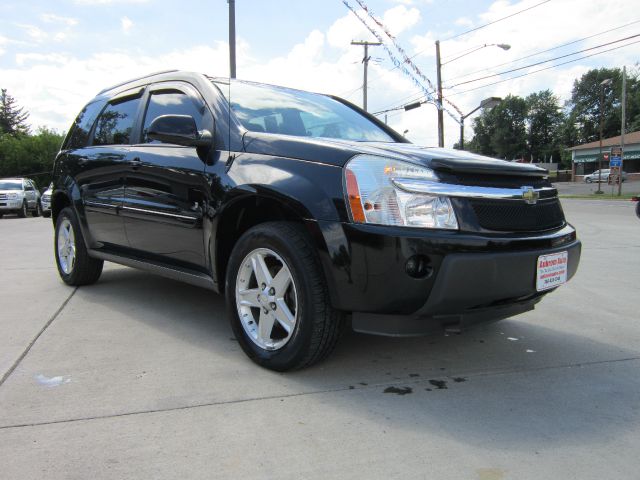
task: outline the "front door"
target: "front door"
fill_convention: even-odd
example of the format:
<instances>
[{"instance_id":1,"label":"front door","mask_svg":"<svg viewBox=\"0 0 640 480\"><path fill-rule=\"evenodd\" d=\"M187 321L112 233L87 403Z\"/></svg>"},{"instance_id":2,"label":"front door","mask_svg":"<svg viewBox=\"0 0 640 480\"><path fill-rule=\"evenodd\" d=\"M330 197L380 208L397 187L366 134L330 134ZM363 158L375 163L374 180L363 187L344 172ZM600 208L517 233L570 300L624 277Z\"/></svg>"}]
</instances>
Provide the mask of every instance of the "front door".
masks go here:
<instances>
[{"instance_id":1,"label":"front door","mask_svg":"<svg viewBox=\"0 0 640 480\"><path fill-rule=\"evenodd\" d=\"M143 254L164 262L204 270L206 265L203 236L203 216L206 194L210 188L205 175L205 159L199 149L157 142L146 137L146 129L157 116L172 114L190 115L194 118L199 129L213 130L213 118L207 106L194 88L181 82L168 82L154 85L146 94L146 107L140 143L131 146L131 162L127 173L125 203L123 210L125 228L131 247Z\"/></svg>"}]
</instances>

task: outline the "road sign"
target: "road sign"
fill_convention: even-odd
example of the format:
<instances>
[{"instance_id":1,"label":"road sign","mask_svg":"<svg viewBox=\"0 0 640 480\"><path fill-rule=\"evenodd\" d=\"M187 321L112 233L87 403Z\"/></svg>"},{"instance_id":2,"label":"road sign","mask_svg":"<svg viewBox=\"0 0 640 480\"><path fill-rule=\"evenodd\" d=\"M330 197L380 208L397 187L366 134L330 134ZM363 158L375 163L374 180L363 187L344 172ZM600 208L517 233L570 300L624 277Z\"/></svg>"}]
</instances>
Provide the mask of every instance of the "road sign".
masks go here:
<instances>
[{"instance_id":1,"label":"road sign","mask_svg":"<svg viewBox=\"0 0 640 480\"><path fill-rule=\"evenodd\" d=\"M622 161L621 157L619 156L611 156L609 163L610 168L619 167L621 167Z\"/></svg>"}]
</instances>

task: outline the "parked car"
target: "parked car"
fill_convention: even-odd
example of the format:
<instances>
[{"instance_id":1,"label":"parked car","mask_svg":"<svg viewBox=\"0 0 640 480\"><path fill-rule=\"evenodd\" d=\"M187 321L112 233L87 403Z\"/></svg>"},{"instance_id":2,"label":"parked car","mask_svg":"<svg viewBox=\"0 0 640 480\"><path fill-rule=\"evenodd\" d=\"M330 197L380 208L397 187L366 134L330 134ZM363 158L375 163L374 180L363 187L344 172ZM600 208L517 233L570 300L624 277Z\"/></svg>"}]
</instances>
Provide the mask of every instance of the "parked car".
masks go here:
<instances>
[{"instance_id":1,"label":"parked car","mask_svg":"<svg viewBox=\"0 0 640 480\"><path fill-rule=\"evenodd\" d=\"M0 179L0 219L4 214L17 213L19 217L23 218L27 216L30 211L34 217L40 216L42 212L40 200L40 195L35 184L32 180L25 178L9 178L5 179Z\"/></svg>"},{"instance_id":2,"label":"parked car","mask_svg":"<svg viewBox=\"0 0 640 480\"><path fill-rule=\"evenodd\" d=\"M42 216L47 218L51 216L51 198L53 187L53 183L51 183L47 189L42 193L41 201L42 211Z\"/></svg>"},{"instance_id":3,"label":"parked car","mask_svg":"<svg viewBox=\"0 0 640 480\"><path fill-rule=\"evenodd\" d=\"M585 175L584 180L587 184L588 183L598 182L599 177L602 183L609 183L610 169L602 169L602 175L599 174L600 170L597 170L589 175ZM624 183L627 179L627 173L623 171L622 174L622 180Z\"/></svg>"},{"instance_id":4,"label":"parked car","mask_svg":"<svg viewBox=\"0 0 640 480\"><path fill-rule=\"evenodd\" d=\"M84 107L71 128L55 161L51 208L55 231L55 259L62 281L75 286L97 282L105 260L131 266L226 294L230 323L241 347L256 363L278 371L309 366L331 353L347 320L356 331L387 335L415 335L443 329L456 332L474 323L496 320L532 310L542 297L574 276L582 250L574 228L566 222L556 191L543 168L482 157L467 152L414 145L373 116L341 98L268 85L174 71L143 77L103 90Z\"/></svg>"}]
</instances>

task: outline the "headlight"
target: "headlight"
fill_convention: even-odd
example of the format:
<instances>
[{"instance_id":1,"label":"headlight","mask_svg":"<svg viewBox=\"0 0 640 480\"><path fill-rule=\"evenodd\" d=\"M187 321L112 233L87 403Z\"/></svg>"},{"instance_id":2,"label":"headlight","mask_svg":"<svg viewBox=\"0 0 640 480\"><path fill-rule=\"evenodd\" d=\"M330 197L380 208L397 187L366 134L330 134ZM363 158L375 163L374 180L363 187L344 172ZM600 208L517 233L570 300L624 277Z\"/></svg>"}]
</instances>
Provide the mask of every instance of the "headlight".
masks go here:
<instances>
[{"instance_id":1,"label":"headlight","mask_svg":"<svg viewBox=\"0 0 640 480\"><path fill-rule=\"evenodd\" d=\"M438 177L433 170L406 162L368 155L358 155L348 162L344 170L346 191L352 220L356 223L364 223L442 229L458 229L457 219L451 203L448 197L408 192L398 186L404 180L415 180L438 181Z\"/></svg>"},{"instance_id":2,"label":"headlight","mask_svg":"<svg viewBox=\"0 0 640 480\"><path fill-rule=\"evenodd\" d=\"M14 200L18 199L18 194L14 193L10 193L9 195L8 193L8 199L13 200Z\"/></svg>"}]
</instances>

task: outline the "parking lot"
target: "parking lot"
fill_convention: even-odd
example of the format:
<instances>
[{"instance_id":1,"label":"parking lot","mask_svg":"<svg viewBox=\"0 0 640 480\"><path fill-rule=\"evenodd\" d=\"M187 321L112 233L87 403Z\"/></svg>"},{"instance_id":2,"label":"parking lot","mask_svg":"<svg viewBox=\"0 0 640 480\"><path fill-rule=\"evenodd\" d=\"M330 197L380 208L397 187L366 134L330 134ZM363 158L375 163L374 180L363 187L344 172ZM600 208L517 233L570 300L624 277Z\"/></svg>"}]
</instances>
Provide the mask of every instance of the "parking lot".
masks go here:
<instances>
[{"instance_id":1,"label":"parking lot","mask_svg":"<svg viewBox=\"0 0 640 480\"><path fill-rule=\"evenodd\" d=\"M251 364L236 344L225 316L223 299L207 291L109 263L99 283L73 290L59 280L52 257L52 225L48 219L6 217L0 221L1 254L0 325L0 451L2 479L72 478L244 478L561 479L638 479L640 442L640 321L638 297L640 282L640 225L632 202L563 200L565 211L583 241L582 263L575 279L546 298L535 311L458 335L400 339L347 334L328 361L307 370L282 375Z\"/></svg>"}]
</instances>

